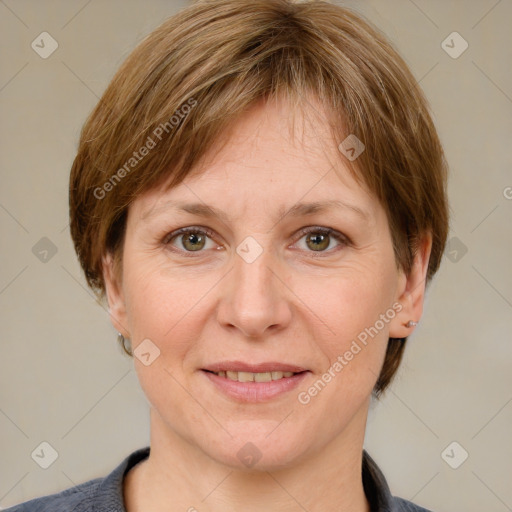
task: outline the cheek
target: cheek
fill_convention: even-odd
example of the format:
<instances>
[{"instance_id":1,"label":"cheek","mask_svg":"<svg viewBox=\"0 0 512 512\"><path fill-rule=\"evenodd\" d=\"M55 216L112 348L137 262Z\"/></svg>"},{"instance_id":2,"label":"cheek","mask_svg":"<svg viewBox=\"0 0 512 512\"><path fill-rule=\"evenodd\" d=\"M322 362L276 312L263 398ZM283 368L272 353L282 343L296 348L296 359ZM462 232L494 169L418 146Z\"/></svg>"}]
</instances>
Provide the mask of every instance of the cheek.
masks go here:
<instances>
[{"instance_id":1,"label":"cheek","mask_svg":"<svg viewBox=\"0 0 512 512\"><path fill-rule=\"evenodd\" d=\"M207 274L193 273L176 267L170 268L166 261L151 255L138 254L127 258L125 277L125 292L127 311L131 328L133 346L148 337L159 347L162 352L172 350L172 359L177 360L189 349L194 346L193 340L198 337L201 324L199 316L204 313L204 309L208 302L207 291L213 289L219 278L212 273Z\"/></svg>"},{"instance_id":2,"label":"cheek","mask_svg":"<svg viewBox=\"0 0 512 512\"><path fill-rule=\"evenodd\" d=\"M318 305L318 311L328 328L322 342L322 350L327 359L325 371L337 376L332 380L337 382L330 389L351 399L368 394L376 381L384 358L388 340L389 324L395 312L392 308L395 283L392 267L376 261L373 264L346 272L337 279L333 279L329 288L315 299Z\"/></svg>"},{"instance_id":3,"label":"cheek","mask_svg":"<svg viewBox=\"0 0 512 512\"><path fill-rule=\"evenodd\" d=\"M125 266L124 283L126 306L131 328L132 342L139 342L143 338L148 337L152 339L157 338L156 334L162 329L166 319L162 314L168 307L165 291L160 280L156 279L155 270L143 260L127 257Z\"/></svg>"},{"instance_id":4,"label":"cheek","mask_svg":"<svg viewBox=\"0 0 512 512\"><path fill-rule=\"evenodd\" d=\"M328 290L315 300L319 305L319 311L328 324L335 333L334 337L345 340L354 338L366 328L373 326L381 314L385 313L392 305L394 286L394 282L389 276L389 269L385 269L382 265L375 264L371 271L356 271L347 272L337 280L333 279Z\"/></svg>"},{"instance_id":5,"label":"cheek","mask_svg":"<svg viewBox=\"0 0 512 512\"><path fill-rule=\"evenodd\" d=\"M187 402L187 396L180 391L181 370L199 333L193 328L200 324L194 315L200 303L200 292L194 293L200 287L190 279L178 274L171 276L149 257L140 254L126 259L125 288L126 305L130 328L132 348L135 352L134 363L140 385L148 401L158 410L168 410L176 414ZM158 356L147 366L137 359L137 348L140 344L139 354L149 346L149 351L155 350L152 345L148 345L147 339L157 346Z\"/></svg>"}]
</instances>

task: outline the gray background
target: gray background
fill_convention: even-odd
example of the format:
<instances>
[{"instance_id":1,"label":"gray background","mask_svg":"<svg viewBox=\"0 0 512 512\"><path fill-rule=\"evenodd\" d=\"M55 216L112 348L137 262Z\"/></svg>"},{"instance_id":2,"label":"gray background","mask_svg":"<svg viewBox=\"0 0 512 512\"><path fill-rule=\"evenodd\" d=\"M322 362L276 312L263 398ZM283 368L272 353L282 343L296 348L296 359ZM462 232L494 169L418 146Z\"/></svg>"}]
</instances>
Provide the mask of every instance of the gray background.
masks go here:
<instances>
[{"instance_id":1,"label":"gray background","mask_svg":"<svg viewBox=\"0 0 512 512\"><path fill-rule=\"evenodd\" d=\"M0 391L0 505L4 508L36 496L52 493L111 471L128 453L149 443L148 408L129 358L122 355L105 310L100 307L86 287L69 236L67 195L68 177L81 126L121 62L145 35L186 3L167 0L116 0L68 1L0 0L1 74L0 78L1 244L0 285L1 326ZM400 50L428 96L450 165L449 192L452 216L449 246L440 271L429 289L423 319L408 343L404 362L392 389L370 410L365 447L381 467L394 493L437 511L512 511L512 402L511 368L512 294L512 175L511 171L512 75L512 0L389 0L346 2L381 28ZM30 46L42 31L48 31L60 46L44 60ZM59 453L49 469L42 469L30 455L45 440ZM455 59L440 44L455 30L469 43L468 49ZM462 41L447 39L453 53L460 51ZM456 470L447 465L461 462L464 449L470 455ZM460 446L444 451L455 440Z\"/></svg>"}]
</instances>

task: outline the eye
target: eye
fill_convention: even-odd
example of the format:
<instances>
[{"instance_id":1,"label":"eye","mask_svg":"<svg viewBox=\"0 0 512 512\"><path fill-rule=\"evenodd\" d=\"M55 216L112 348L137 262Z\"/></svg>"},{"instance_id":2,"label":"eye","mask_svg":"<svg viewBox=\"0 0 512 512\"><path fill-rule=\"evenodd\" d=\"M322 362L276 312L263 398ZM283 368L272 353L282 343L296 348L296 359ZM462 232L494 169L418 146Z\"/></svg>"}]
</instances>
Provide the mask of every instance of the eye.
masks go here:
<instances>
[{"instance_id":1,"label":"eye","mask_svg":"<svg viewBox=\"0 0 512 512\"><path fill-rule=\"evenodd\" d=\"M350 242L347 237L336 231L330 228L320 227L309 227L301 230L300 234L301 236L299 241L305 238L305 246L314 252L325 252L332 253L340 249L329 250L325 250L330 246L333 239L337 241L342 247L349 245Z\"/></svg>"},{"instance_id":2,"label":"eye","mask_svg":"<svg viewBox=\"0 0 512 512\"><path fill-rule=\"evenodd\" d=\"M214 235L212 231L206 228L191 227L182 228L166 236L163 242L166 245L170 245L176 247L174 240L182 247L176 248L180 251L191 252L196 252L200 251L206 247L207 249L212 247L207 247L207 242Z\"/></svg>"},{"instance_id":3,"label":"eye","mask_svg":"<svg viewBox=\"0 0 512 512\"><path fill-rule=\"evenodd\" d=\"M166 245L174 247L180 252L190 253L218 247L213 243L212 238L215 236L213 231L207 228L190 226L182 228L167 235L162 242ZM299 233L300 237L298 241L305 239L306 252L330 253L340 249L327 250L331 244L332 240L336 240L341 247L349 245L350 241L346 236L330 228L320 227L319 226L303 228ZM208 246L209 240L214 246Z\"/></svg>"}]
</instances>

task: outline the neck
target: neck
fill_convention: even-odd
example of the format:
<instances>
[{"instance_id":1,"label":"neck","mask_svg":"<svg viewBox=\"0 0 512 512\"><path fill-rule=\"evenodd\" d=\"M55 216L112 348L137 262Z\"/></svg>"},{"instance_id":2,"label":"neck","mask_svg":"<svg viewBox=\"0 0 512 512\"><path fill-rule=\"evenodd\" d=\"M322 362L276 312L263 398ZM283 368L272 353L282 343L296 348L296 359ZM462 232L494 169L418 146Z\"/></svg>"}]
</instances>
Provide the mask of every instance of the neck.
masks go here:
<instances>
[{"instance_id":1,"label":"neck","mask_svg":"<svg viewBox=\"0 0 512 512\"><path fill-rule=\"evenodd\" d=\"M371 512L363 488L361 470L366 413L361 424L353 425L349 432L345 431L312 456L305 458L293 467L279 468L269 471L240 470L219 463L169 429L155 410L151 408L151 452L148 458L131 469L125 477L124 496L127 512L216 512L255 511L303 512L330 511Z\"/></svg>"}]
</instances>

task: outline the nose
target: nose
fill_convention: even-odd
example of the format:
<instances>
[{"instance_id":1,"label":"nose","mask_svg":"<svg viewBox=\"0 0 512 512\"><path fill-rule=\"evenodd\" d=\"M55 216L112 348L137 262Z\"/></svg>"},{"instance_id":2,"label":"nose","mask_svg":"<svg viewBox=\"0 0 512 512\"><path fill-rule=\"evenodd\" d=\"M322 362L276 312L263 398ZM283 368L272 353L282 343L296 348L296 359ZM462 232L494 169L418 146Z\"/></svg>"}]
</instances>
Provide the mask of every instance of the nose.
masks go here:
<instances>
[{"instance_id":1,"label":"nose","mask_svg":"<svg viewBox=\"0 0 512 512\"><path fill-rule=\"evenodd\" d=\"M289 298L291 293L286 284L286 277L281 267L273 257L270 250L265 249L252 263L247 261L236 252L233 258L233 267L224 280L221 299L217 312L217 319L222 326L233 330L237 329L245 336L249 338L261 338L268 335L270 331L278 331L289 325L292 315L292 310Z\"/></svg>"}]
</instances>

